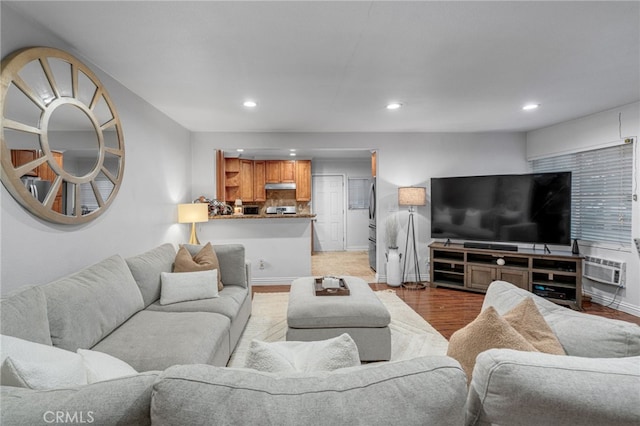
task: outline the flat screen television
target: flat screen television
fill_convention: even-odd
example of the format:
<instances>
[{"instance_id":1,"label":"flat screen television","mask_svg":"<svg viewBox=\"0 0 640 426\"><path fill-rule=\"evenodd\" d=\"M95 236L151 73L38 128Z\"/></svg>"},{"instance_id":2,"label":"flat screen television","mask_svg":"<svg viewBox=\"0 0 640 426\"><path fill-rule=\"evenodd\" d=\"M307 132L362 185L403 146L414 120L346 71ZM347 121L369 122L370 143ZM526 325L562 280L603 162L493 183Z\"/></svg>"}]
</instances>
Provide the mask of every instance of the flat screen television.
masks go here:
<instances>
[{"instance_id":1,"label":"flat screen television","mask_svg":"<svg viewBox=\"0 0 640 426\"><path fill-rule=\"evenodd\" d=\"M571 172L566 172L529 174L431 178L431 237L436 238L478 241L570 245L571 211Z\"/></svg>"}]
</instances>

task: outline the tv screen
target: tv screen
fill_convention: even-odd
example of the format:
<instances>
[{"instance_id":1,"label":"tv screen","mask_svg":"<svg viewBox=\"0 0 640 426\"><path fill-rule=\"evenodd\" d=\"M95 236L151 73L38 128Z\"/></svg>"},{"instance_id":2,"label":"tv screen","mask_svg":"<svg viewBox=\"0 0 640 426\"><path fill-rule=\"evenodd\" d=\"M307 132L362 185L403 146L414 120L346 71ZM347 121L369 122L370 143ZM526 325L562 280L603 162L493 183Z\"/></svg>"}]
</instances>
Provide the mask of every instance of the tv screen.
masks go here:
<instances>
[{"instance_id":1,"label":"tv screen","mask_svg":"<svg viewBox=\"0 0 640 426\"><path fill-rule=\"evenodd\" d=\"M566 172L533 174L435 178L431 178L431 238L437 238L486 241L570 245L571 209L571 172Z\"/></svg>"}]
</instances>

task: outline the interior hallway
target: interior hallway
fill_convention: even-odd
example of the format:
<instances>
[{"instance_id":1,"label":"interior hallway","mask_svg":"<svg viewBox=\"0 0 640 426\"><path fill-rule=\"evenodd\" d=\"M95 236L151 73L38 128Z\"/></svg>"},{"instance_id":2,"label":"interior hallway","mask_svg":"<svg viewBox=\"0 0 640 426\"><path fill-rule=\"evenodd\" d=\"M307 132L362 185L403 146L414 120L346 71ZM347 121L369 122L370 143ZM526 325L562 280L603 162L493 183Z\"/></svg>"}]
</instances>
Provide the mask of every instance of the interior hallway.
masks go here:
<instances>
[{"instance_id":1,"label":"interior hallway","mask_svg":"<svg viewBox=\"0 0 640 426\"><path fill-rule=\"evenodd\" d=\"M317 252L312 255L312 276L335 275L347 275L359 277L369 283L376 283L375 273L369 266L368 251L336 251L334 252Z\"/></svg>"}]
</instances>

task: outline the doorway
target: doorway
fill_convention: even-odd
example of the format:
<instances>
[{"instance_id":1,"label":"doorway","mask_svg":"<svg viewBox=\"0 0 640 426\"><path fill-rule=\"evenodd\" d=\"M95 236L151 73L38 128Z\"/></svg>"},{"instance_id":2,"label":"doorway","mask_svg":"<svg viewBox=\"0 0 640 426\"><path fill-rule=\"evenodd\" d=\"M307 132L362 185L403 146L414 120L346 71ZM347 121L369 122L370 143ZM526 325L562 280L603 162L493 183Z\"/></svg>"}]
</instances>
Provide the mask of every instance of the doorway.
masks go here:
<instances>
[{"instance_id":1,"label":"doorway","mask_svg":"<svg viewBox=\"0 0 640 426\"><path fill-rule=\"evenodd\" d=\"M345 203L344 184L344 175L317 175L312 177L312 190L313 210L316 216L314 224L313 241L313 252L338 251L345 251L345 212L344 207Z\"/></svg>"}]
</instances>

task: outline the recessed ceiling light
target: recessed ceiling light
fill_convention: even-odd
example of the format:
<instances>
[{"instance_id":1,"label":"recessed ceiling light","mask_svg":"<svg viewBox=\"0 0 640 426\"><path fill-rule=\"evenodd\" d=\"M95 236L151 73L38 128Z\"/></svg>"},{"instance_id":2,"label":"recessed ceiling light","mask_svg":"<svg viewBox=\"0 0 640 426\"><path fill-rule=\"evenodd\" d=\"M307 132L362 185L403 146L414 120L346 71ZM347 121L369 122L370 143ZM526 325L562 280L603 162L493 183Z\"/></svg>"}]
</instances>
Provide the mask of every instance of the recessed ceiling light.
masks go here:
<instances>
[{"instance_id":1,"label":"recessed ceiling light","mask_svg":"<svg viewBox=\"0 0 640 426\"><path fill-rule=\"evenodd\" d=\"M541 104L527 104L523 106L522 109L526 111L529 110L533 110L537 109L540 105Z\"/></svg>"},{"instance_id":2,"label":"recessed ceiling light","mask_svg":"<svg viewBox=\"0 0 640 426\"><path fill-rule=\"evenodd\" d=\"M236 149L237 152L244 152L244 149L240 148Z\"/></svg>"},{"instance_id":3,"label":"recessed ceiling light","mask_svg":"<svg viewBox=\"0 0 640 426\"><path fill-rule=\"evenodd\" d=\"M289 156L296 156L296 153L294 152L290 152Z\"/></svg>"},{"instance_id":4,"label":"recessed ceiling light","mask_svg":"<svg viewBox=\"0 0 640 426\"><path fill-rule=\"evenodd\" d=\"M253 108L257 106L257 104L256 102L251 100L248 100L244 102L243 105L248 108Z\"/></svg>"},{"instance_id":5,"label":"recessed ceiling light","mask_svg":"<svg viewBox=\"0 0 640 426\"><path fill-rule=\"evenodd\" d=\"M394 102L386 105L386 109L393 110L394 110L398 109L402 107L402 104L400 103Z\"/></svg>"}]
</instances>

